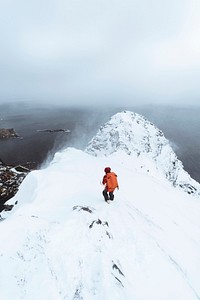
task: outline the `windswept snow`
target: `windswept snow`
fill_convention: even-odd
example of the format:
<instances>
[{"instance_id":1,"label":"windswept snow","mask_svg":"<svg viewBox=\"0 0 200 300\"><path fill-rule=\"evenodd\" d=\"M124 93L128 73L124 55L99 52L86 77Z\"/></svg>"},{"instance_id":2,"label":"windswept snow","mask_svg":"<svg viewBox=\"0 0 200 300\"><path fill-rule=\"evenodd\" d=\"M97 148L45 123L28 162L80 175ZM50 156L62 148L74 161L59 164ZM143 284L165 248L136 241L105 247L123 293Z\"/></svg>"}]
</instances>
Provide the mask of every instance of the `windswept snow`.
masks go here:
<instances>
[{"instance_id":1,"label":"windswept snow","mask_svg":"<svg viewBox=\"0 0 200 300\"><path fill-rule=\"evenodd\" d=\"M190 177L190 176L183 168L182 162L178 159L169 142L164 136L163 132L160 130L153 124L140 115L136 113L128 111L124 111L116 114L106 123L101 127L94 138L90 142L86 149L86 152L95 156L106 156L120 151L129 155L138 157L143 156L153 162L159 171L175 186L177 186L186 191L187 193L200 195L200 184Z\"/></svg>"},{"instance_id":2,"label":"windswept snow","mask_svg":"<svg viewBox=\"0 0 200 300\"><path fill-rule=\"evenodd\" d=\"M11 212L2 212L0 226L0 300L62 300L66 299L73 300L194 300L200 300L200 208L199 185L184 170L182 164L177 158L161 131L141 116L130 112L124 112L115 115L103 126L89 144L85 152L70 148L56 154L49 166L44 169L32 172L25 178L17 194L9 202L16 205ZM107 165L118 175L120 190L115 192L115 201L108 204L103 201L101 180L103 176L103 170Z\"/></svg>"},{"instance_id":3,"label":"windswept snow","mask_svg":"<svg viewBox=\"0 0 200 300\"><path fill-rule=\"evenodd\" d=\"M172 186L157 169L153 162L143 156L136 157L120 152L108 156L96 157L72 148L68 148L64 151L56 154L50 165L45 169L32 172L25 178L17 194L9 203L17 203L12 212L2 213L4 220L0 222L0 296L1 300L34 300L38 299L47 300L124 300L195 300L200 299L200 287L199 283L200 273L200 198L189 195ZM118 175L120 190L115 192L115 201L107 205L103 200L101 182L104 166L110 166Z\"/></svg>"}]
</instances>

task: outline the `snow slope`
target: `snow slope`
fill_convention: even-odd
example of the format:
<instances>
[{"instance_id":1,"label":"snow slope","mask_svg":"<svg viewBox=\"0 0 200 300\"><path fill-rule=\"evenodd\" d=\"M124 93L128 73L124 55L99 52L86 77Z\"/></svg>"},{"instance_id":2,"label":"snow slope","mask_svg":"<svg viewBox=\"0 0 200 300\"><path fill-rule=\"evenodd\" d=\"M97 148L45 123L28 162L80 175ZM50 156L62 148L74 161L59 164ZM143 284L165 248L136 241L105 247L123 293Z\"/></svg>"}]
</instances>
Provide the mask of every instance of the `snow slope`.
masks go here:
<instances>
[{"instance_id":1,"label":"snow slope","mask_svg":"<svg viewBox=\"0 0 200 300\"><path fill-rule=\"evenodd\" d=\"M200 196L192 196L177 188L173 187L158 169L157 164L144 155L136 156L127 154L122 151L118 151L106 156L94 156L76 149L70 148L56 154L52 162L45 169L31 172L25 179L20 187L19 191L9 204L19 202L11 212L4 212L0 215L5 219L0 222L0 300L34 300L38 299L47 300L96 300L195 300L200 299ZM110 166L118 175L120 190L115 192L115 201L109 204L103 201L101 180L105 166Z\"/></svg>"},{"instance_id":2,"label":"snow slope","mask_svg":"<svg viewBox=\"0 0 200 300\"><path fill-rule=\"evenodd\" d=\"M86 149L86 152L95 156L106 156L119 151L135 157L143 156L153 162L157 169L175 186L179 187L189 194L196 194L200 195L200 184L190 177L190 176L184 169L181 161L177 157L170 145L169 141L164 136L163 132L157 128L157 127L142 116L136 113L128 111L124 111L116 114L106 123L101 127L94 138L90 142ZM152 168L151 162L149 168Z\"/></svg>"}]
</instances>

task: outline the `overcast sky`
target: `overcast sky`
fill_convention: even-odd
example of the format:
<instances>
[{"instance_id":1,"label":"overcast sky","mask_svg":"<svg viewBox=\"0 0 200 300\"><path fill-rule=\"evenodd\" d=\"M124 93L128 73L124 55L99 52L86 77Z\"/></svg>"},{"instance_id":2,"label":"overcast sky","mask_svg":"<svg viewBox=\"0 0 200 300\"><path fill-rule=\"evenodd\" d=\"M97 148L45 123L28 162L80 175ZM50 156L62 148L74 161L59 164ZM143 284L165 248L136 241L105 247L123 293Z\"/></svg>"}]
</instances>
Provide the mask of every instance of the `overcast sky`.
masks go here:
<instances>
[{"instance_id":1,"label":"overcast sky","mask_svg":"<svg viewBox=\"0 0 200 300\"><path fill-rule=\"evenodd\" d=\"M62 101L68 104L83 103L135 104L152 103L199 104L200 94L200 0L27 0L0 0L0 101L24 99L25 100Z\"/></svg>"}]
</instances>

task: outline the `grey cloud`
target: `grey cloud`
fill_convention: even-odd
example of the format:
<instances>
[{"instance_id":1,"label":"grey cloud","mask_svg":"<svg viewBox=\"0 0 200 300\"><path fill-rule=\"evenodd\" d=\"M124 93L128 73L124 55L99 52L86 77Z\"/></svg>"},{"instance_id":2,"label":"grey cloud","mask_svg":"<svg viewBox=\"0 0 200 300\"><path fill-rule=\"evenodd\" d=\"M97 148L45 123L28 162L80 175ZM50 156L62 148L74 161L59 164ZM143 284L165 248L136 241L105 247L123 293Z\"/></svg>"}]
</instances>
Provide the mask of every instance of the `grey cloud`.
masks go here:
<instances>
[{"instance_id":1,"label":"grey cloud","mask_svg":"<svg viewBox=\"0 0 200 300\"><path fill-rule=\"evenodd\" d=\"M200 38L198 32L200 22L198 17L200 10L196 5L195 0L173 1L145 0L141 1L127 0L108 1L102 0L93 1L51 0L46 1L32 0L28 1L22 0L17 1L11 0L1 3L0 33L2 42L0 53L0 99L18 98L33 99L60 99L67 102L79 103L108 102L118 105L122 100L124 104L160 102L167 103L191 103L198 104L200 89L198 80L200 69Z\"/></svg>"}]
</instances>

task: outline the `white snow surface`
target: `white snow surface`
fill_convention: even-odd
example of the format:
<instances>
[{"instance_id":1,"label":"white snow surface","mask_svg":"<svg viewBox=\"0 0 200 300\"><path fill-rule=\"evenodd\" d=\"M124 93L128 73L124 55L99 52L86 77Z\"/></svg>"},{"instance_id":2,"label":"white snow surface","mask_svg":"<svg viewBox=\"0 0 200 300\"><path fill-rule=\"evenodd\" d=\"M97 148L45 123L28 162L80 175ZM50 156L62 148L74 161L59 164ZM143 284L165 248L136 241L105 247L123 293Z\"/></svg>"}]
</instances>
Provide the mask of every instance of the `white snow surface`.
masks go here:
<instances>
[{"instance_id":1,"label":"white snow surface","mask_svg":"<svg viewBox=\"0 0 200 300\"><path fill-rule=\"evenodd\" d=\"M90 154L96 156L107 156L116 152L122 152L132 156L143 156L149 159L150 163L149 168L151 169L152 166L151 161L153 161L154 165L172 184L185 190L186 192L200 195L200 184L190 177L190 176L184 169L181 161L177 157L170 145L169 141L164 136L163 132L157 128L157 127L142 116L136 113L129 111L125 111L116 114L106 123L101 127L94 138L89 143L85 151Z\"/></svg>"},{"instance_id":2,"label":"white snow surface","mask_svg":"<svg viewBox=\"0 0 200 300\"><path fill-rule=\"evenodd\" d=\"M122 151L117 151L109 155L95 156L73 148L68 148L56 154L52 162L44 169L31 172L22 183L16 196L10 200L9 204L17 202L12 211L1 213L0 232L0 300L39 300L62 300L66 299L77 300L200 300L200 196L190 195L172 185L158 169L156 162L143 155L128 155ZM100 183L103 176L103 169L109 165L118 176L120 189L115 191L115 200L109 204L105 203L102 194L103 187Z\"/></svg>"}]
</instances>

